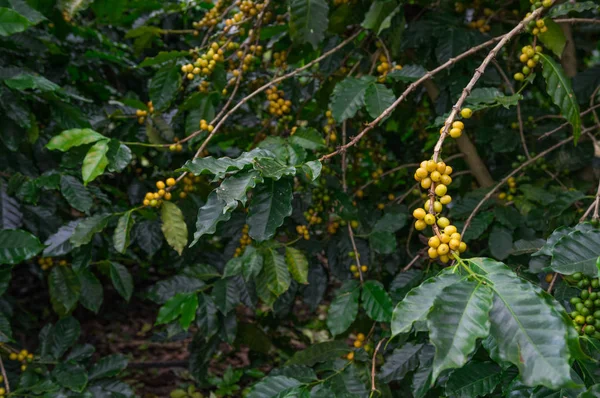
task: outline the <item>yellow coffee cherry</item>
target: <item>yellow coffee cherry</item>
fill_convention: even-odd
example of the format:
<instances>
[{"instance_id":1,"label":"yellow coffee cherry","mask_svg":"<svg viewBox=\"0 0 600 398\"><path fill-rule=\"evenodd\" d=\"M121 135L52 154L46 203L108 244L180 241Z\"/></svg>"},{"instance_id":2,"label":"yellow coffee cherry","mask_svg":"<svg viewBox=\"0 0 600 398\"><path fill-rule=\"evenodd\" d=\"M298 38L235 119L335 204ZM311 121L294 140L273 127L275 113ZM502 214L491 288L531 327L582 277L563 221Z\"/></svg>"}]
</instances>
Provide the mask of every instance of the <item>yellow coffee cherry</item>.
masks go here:
<instances>
[{"instance_id":1,"label":"yellow coffee cherry","mask_svg":"<svg viewBox=\"0 0 600 398\"><path fill-rule=\"evenodd\" d=\"M446 263L450 260L449 256L447 255L441 255L439 258L440 261L445 264Z\"/></svg>"},{"instance_id":2,"label":"yellow coffee cherry","mask_svg":"<svg viewBox=\"0 0 600 398\"><path fill-rule=\"evenodd\" d=\"M462 130L457 128L452 128L449 133L452 138L459 138L462 134Z\"/></svg>"},{"instance_id":3,"label":"yellow coffee cherry","mask_svg":"<svg viewBox=\"0 0 600 398\"><path fill-rule=\"evenodd\" d=\"M436 248L434 248L430 247L428 250L428 254L431 259L434 259L438 257L438 253Z\"/></svg>"},{"instance_id":4,"label":"yellow coffee cherry","mask_svg":"<svg viewBox=\"0 0 600 398\"><path fill-rule=\"evenodd\" d=\"M358 333L357 336L357 340L362 341L363 341L367 338L366 337L363 333Z\"/></svg>"},{"instance_id":5,"label":"yellow coffee cherry","mask_svg":"<svg viewBox=\"0 0 600 398\"><path fill-rule=\"evenodd\" d=\"M441 242L447 244L451 239L452 238L448 235L444 233L443 233L440 235L441 239L440 237Z\"/></svg>"},{"instance_id":6,"label":"yellow coffee cherry","mask_svg":"<svg viewBox=\"0 0 600 398\"><path fill-rule=\"evenodd\" d=\"M362 347L363 343L361 342L363 341L355 340L353 344L355 348L359 348Z\"/></svg>"},{"instance_id":7,"label":"yellow coffee cherry","mask_svg":"<svg viewBox=\"0 0 600 398\"><path fill-rule=\"evenodd\" d=\"M468 119L472 117L472 113L473 113L471 109L469 108L463 108L460 112L461 116L466 119Z\"/></svg>"},{"instance_id":8,"label":"yellow coffee cherry","mask_svg":"<svg viewBox=\"0 0 600 398\"><path fill-rule=\"evenodd\" d=\"M428 175L428 171L424 168L420 167L422 168L418 168L415 173L418 177L422 179L427 177Z\"/></svg>"},{"instance_id":9,"label":"yellow coffee cherry","mask_svg":"<svg viewBox=\"0 0 600 398\"><path fill-rule=\"evenodd\" d=\"M452 200L451 196L449 195L445 195L441 197L439 201L442 205L446 205L450 203Z\"/></svg>"},{"instance_id":10,"label":"yellow coffee cherry","mask_svg":"<svg viewBox=\"0 0 600 398\"><path fill-rule=\"evenodd\" d=\"M361 272L363 272L363 273L368 271L368 266L364 265L362 265L361 268Z\"/></svg>"},{"instance_id":11,"label":"yellow coffee cherry","mask_svg":"<svg viewBox=\"0 0 600 398\"><path fill-rule=\"evenodd\" d=\"M428 189L430 188L432 184L432 180L428 177L422 180L421 180L420 184L423 189Z\"/></svg>"},{"instance_id":12,"label":"yellow coffee cherry","mask_svg":"<svg viewBox=\"0 0 600 398\"><path fill-rule=\"evenodd\" d=\"M435 194L440 197L444 196L446 194L447 190L447 189L446 185L442 184L438 184L435 188Z\"/></svg>"},{"instance_id":13,"label":"yellow coffee cherry","mask_svg":"<svg viewBox=\"0 0 600 398\"><path fill-rule=\"evenodd\" d=\"M455 250L457 250L458 249L461 242L459 240L455 239L451 239L448 245L449 245L450 249Z\"/></svg>"},{"instance_id":14,"label":"yellow coffee cherry","mask_svg":"<svg viewBox=\"0 0 600 398\"><path fill-rule=\"evenodd\" d=\"M434 224L436 220L435 221L435 216L431 214L427 214L424 218L423 221L428 225L432 225Z\"/></svg>"},{"instance_id":15,"label":"yellow coffee cherry","mask_svg":"<svg viewBox=\"0 0 600 398\"><path fill-rule=\"evenodd\" d=\"M465 129L464 128L464 123L461 121L456 121L452 123L452 128L457 128L461 130Z\"/></svg>"},{"instance_id":16,"label":"yellow coffee cherry","mask_svg":"<svg viewBox=\"0 0 600 398\"><path fill-rule=\"evenodd\" d=\"M444 233L448 235L452 235L455 233L457 233L457 229L456 226L452 225L448 225L444 227Z\"/></svg>"},{"instance_id":17,"label":"yellow coffee cherry","mask_svg":"<svg viewBox=\"0 0 600 398\"><path fill-rule=\"evenodd\" d=\"M452 182L452 178L449 176L444 174L444 175L441 176L440 181L442 184L447 186L451 184Z\"/></svg>"},{"instance_id":18,"label":"yellow coffee cherry","mask_svg":"<svg viewBox=\"0 0 600 398\"><path fill-rule=\"evenodd\" d=\"M353 263L350 267L350 271L352 272L356 272L358 271L358 267L354 264Z\"/></svg>"},{"instance_id":19,"label":"yellow coffee cherry","mask_svg":"<svg viewBox=\"0 0 600 398\"><path fill-rule=\"evenodd\" d=\"M436 236L435 235L428 239L428 245L433 248L437 248L441 243L440 239Z\"/></svg>"},{"instance_id":20,"label":"yellow coffee cherry","mask_svg":"<svg viewBox=\"0 0 600 398\"><path fill-rule=\"evenodd\" d=\"M432 172L432 171L436 170L437 166L436 162L432 161L434 160L428 160L426 164L426 169L428 172Z\"/></svg>"},{"instance_id":21,"label":"yellow coffee cherry","mask_svg":"<svg viewBox=\"0 0 600 398\"><path fill-rule=\"evenodd\" d=\"M416 219L421 220L426 216L427 212L422 208L418 208L413 211L413 215Z\"/></svg>"},{"instance_id":22,"label":"yellow coffee cherry","mask_svg":"<svg viewBox=\"0 0 600 398\"><path fill-rule=\"evenodd\" d=\"M451 166L446 166L445 170L443 174L448 175L452 174L453 170Z\"/></svg>"},{"instance_id":23,"label":"yellow coffee cherry","mask_svg":"<svg viewBox=\"0 0 600 398\"><path fill-rule=\"evenodd\" d=\"M449 226L450 222L448 218L444 217L440 217L437 222L438 226L441 228L445 228L445 227Z\"/></svg>"},{"instance_id":24,"label":"yellow coffee cherry","mask_svg":"<svg viewBox=\"0 0 600 398\"><path fill-rule=\"evenodd\" d=\"M352 361L354 358L354 352L351 352L347 354L346 358L350 361Z\"/></svg>"},{"instance_id":25,"label":"yellow coffee cherry","mask_svg":"<svg viewBox=\"0 0 600 398\"><path fill-rule=\"evenodd\" d=\"M431 181L432 180L434 182L439 182L441 178L441 173L436 170L430 174Z\"/></svg>"},{"instance_id":26,"label":"yellow coffee cherry","mask_svg":"<svg viewBox=\"0 0 600 398\"><path fill-rule=\"evenodd\" d=\"M467 246L465 242L461 242L459 245L459 252L461 252L461 253L467 250Z\"/></svg>"},{"instance_id":27,"label":"yellow coffee cherry","mask_svg":"<svg viewBox=\"0 0 600 398\"><path fill-rule=\"evenodd\" d=\"M166 181L166 185L170 187L174 186L176 184L176 180L173 178L168 178Z\"/></svg>"},{"instance_id":28,"label":"yellow coffee cherry","mask_svg":"<svg viewBox=\"0 0 600 398\"><path fill-rule=\"evenodd\" d=\"M438 255L443 255L448 253L449 252L449 248L448 244L444 243L443 243L438 246L437 251Z\"/></svg>"},{"instance_id":29,"label":"yellow coffee cherry","mask_svg":"<svg viewBox=\"0 0 600 398\"><path fill-rule=\"evenodd\" d=\"M423 220L417 220L415 223L415 229L419 231L424 230L427 226L426 222Z\"/></svg>"}]
</instances>

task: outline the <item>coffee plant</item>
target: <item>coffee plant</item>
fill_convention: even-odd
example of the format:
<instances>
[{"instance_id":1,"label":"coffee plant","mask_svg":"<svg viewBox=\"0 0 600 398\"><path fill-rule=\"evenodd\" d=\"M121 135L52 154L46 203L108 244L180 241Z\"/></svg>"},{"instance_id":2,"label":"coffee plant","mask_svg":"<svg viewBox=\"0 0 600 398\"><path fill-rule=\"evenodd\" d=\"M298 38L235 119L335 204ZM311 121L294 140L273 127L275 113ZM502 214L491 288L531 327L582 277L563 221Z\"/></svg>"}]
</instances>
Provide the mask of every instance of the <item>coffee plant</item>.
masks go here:
<instances>
[{"instance_id":1,"label":"coffee plant","mask_svg":"<svg viewBox=\"0 0 600 398\"><path fill-rule=\"evenodd\" d=\"M600 5L595 1L271 0L0 0L0 397L161 397L336 398L365 397L600 397L600 67ZM152 361L157 346L166 354Z\"/></svg>"}]
</instances>

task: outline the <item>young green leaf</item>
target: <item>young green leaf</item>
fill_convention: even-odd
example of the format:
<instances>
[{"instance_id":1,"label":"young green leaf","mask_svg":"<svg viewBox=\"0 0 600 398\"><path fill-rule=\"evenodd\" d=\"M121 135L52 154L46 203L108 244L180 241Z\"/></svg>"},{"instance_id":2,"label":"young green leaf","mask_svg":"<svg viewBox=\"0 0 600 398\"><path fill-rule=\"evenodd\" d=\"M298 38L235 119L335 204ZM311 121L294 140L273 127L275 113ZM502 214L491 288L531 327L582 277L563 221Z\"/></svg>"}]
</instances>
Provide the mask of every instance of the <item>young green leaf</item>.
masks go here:
<instances>
[{"instance_id":1,"label":"young green leaf","mask_svg":"<svg viewBox=\"0 0 600 398\"><path fill-rule=\"evenodd\" d=\"M232 210L231 208L227 209L227 202L224 200L218 197L216 190L210 193L205 204L199 209L196 224L196 231L194 234L194 239L190 245L191 246L195 245L202 236L206 234L211 234L215 232L218 223L222 221L226 221L230 219Z\"/></svg>"},{"instance_id":2,"label":"young green leaf","mask_svg":"<svg viewBox=\"0 0 600 398\"><path fill-rule=\"evenodd\" d=\"M108 164L108 159L106 155L109 149L108 140L100 140L91 147L84 158L82 168L82 178L85 185L94 180L97 176L101 175Z\"/></svg>"},{"instance_id":3,"label":"young green leaf","mask_svg":"<svg viewBox=\"0 0 600 398\"><path fill-rule=\"evenodd\" d=\"M562 114L571 125L573 129L574 141L576 145L581 133L581 128L580 111L578 103L572 88L570 79L566 75L562 67L549 56L545 54L539 54L543 67L542 73L546 82L546 90L552 99L554 104L558 106Z\"/></svg>"},{"instance_id":4,"label":"young green leaf","mask_svg":"<svg viewBox=\"0 0 600 398\"><path fill-rule=\"evenodd\" d=\"M187 329L195 317L197 306L198 308L198 295L195 293L178 293L164 304L160 309L156 321L157 325L169 323L180 317L181 317L182 328Z\"/></svg>"},{"instance_id":5,"label":"young green leaf","mask_svg":"<svg viewBox=\"0 0 600 398\"><path fill-rule=\"evenodd\" d=\"M108 138L86 127L85 129L74 129L66 130L51 139L46 146L47 149L54 150L66 151L74 147L82 145L94 143L101 140L105 140Z\"/></svg>"},{"instance_id":6,"label":"young green leaf","mask_svg":"<svg viewBox=\"0 0 600 398\"><path fill-rule=\"evenodd\" d=\"M479 283L466 281L460 281L443 289L434 302L433 308L428 315L428 326L431 341L435 347L436 351L433 367L432 380L436 380L440 373L446 369L459 368L466 364L469 356L476 348L476 340L488 336L490 328L489 313L492 307L493 292L488 286Z\"/></svg>"},{"instance_id":7,"label":"young green leaf","mask_svg":"<svg viewBox=\"0 0 600 398\"><path fill-rule=\"evenodd\" d=\"M565 47L567 40L563 31L559 25L550 18L544 18L543 20L545 24L546 30L545 32L541 32L537 35L543 45L551 50L556 56L561 57Z\"/></svg>"},{"instance_id":8,"label":"young green leaf","mask_svg":"<svg viewBox=\"0 0 600 398\"><path fill-rule=\"evenodd\" d=\"M308 261L306 257L303 252L290 246L286 246L285 253L285 259L289 270L293 278L299 283L304 284L308 284Z\"/></svg>"},{"instance_id":9,"label":"young green leaf","mask_svg":"<svg viewBox=\"0 0 600 398\"><path fill-rule=\"evenodd\" d=\"M187 226L183 217L183 214L177 205L168 201L164 201L161 206L161 210L162 230L165 238L171 247L181 255L188 241L188 233Z\"/></svg>"}]
</instances>

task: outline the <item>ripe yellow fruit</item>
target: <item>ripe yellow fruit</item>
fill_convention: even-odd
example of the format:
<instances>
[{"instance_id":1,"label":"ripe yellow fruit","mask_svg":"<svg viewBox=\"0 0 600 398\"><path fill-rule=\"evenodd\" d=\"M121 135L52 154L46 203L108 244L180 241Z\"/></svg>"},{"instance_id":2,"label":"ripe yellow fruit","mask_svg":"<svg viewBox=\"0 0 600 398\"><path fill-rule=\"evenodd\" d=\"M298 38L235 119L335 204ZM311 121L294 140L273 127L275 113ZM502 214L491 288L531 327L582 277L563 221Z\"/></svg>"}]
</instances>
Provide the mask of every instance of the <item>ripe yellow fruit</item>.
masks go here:
<instances>
[{"instance_id":1,"label":"ripe yellow fruit","mask_svg":"<svg viewBox=\"0 0 600 398\"><path fill-rule=\"evenodd\" d=\"M462 117L466 119L468 119L472 117L472 113L473 113L471 109L469 108L463 108L460 112Z\"/></svg>"},{"instance_id":2,"label":"ripe yellow fruit","mask_svg":"<svg viewBox=\"0 0 600 398\"><path fill-rule=\"evenodd\" d=\"M360 348L362 345L363 344L362 341L356 340L355 340L353 344L355 348Z\"/></svg>"},{"instance_id":3,"label":"ripe yellow fruit","mask_svg":"<svg viewBox=\"0 0 600 398\"><path fill-rule=\"evenodd\" d=\"M457 128L452 128L449 133L452 138L459 138L462 134L462 130Z\"/></svg>"},{"instance_id":4,"label":"ripe yellow fruit","mask_svg":"<svg viewBox=\"0 0 600 398\"><path fill-rule=\"evenodd\" d=\"M438 257L438 253L436 248L431 248L431 246L428 250L428 254L431 259L434 259Z\"/></svg>"},{"instance_id":5,"label":"ripe yellow fruit","mask_svg":"<svg viewBox=\"0 0 600 398\"><path fill-rule=\"evenodd\" d=\"M442 184L438 184L435 188L435 194L440 197L444 196L447 192L447 188L446 185Z\"/></svg>"},{"instance_id":6,"label":"ripe yellow fruit","mask_svg":"<svg viewBox=\"0 0 600 398\"><path fill-rule=\"evenodd\" d=\"M459 246L459 252L461 252L461 253L467 250L467 246L465 242L461 242Z\"/></svg>"},{"instance_id":7,"label":"ripe yellow fruit","mask_svg":"<svg viewBox=\"0 0 600 398\"><path fill-rule=\"evenodd\" d=\"M447 186L451 184L452 182L452 178L450 176L446 175L442 175L440 181L443 184Z\"/></svg>"},{"instance_id":8,"label":"ripe yellow fruit","mask_svg":"<svg viewBox=\"0 0 600 398\"><path fill-rule=\"evenodd\" d=\"M418 168L415 173L416 175L417 176L422 179L427 177L428 175L428 171L424 168Z\"/></svg>"},{"instance_id":9,"label":"ripe yellow fruit","mask_svg":"<svg viewBox=\"0 0 600 398\"><path fill-rule=\"evenodd\" d=\"M449 226L450 222L448 218L444 217L440 217L437 222L438 226L441 228L445 228L445 227Z\"/></svg>"},{"instance_id":10,"label":"ripe yellow fruit","mask_svg":"<svg viewBox=\"0 0 600 398\"><path fill-rule=\"evenodd\" d=\"M452 125L453 128L459 128L457 129L463 130L464 128L464 123L460 121L454 121Z\"/></svg>"},{"instance_id":11,"label":"ripe yellow fruit","mask_svg":"<svg viewBox=\"0 0 600 398\"><path fill-rule=\"evenodd\" d=\"M456 226L452 225L447 225L449 226L444 227L444 233L451 236L452 235L455 233L457 233L457 229Z\"/></svg>"},{"instance_id":12,"label":"ripe yellow fruit","mask_svg":"<svg viewBox=\"0 0 600 398\"><path fill-rule=\"evenodd\" d=\"M428 225L432 225L434 224L436 220L435 221L435 216L431 214L427 214L424 218L423 221Z\"/></svg>"},{"instance_id":13,"label":"ripe yellow fruit","mask_svg":"<svg viewBox=\"0 0 600 398\"><path fill-rule=\"evenodd\" d=\"M449 252L449 248L448 244L443 243L438 246L437 251L438 255L443 255L448 253Z\"/></svg>"},{"instance_id":14,"label":"ripe yellow fruit","mask_svg":"<svg viewBox=\"0 0 600 398\"><path fill-rule=\"evenodd\" d=\"M437 248L441 243L440 239L436 236L435 235L428 239L428 245L433 248Z\"/></svg>"},{"instance_id":15,"label":"ripe yellow fruit","mask_svg":"<svg viewBox=\"0 0 600 398\"><path fill-rule=\"evenodd\" d=\"M439 182L442 175L436 170L431 173L430 177L433 182Z\"/></svg>"},{"instance_id":16,"label":"ripe yellow fruit","mask_svg":"<svg viewBox=\"0 0 600 398\"><path fill-rule=\"evenodd\" d=\"M452 200L451 196L449 195L445 195L441 197L439 201L442 205L446 205L450 203Z\"/></svg>"},{"instance_id":17,"label":"ripe yellow fruit","mask_svg":"<svg viewBox=\"0 0 600 398\"><path fill-rule=\"evenodd\" d=\"M357 340L362 341L364 341L366 337L363 333L358 333L357 336Z\"/></svg>"},{"instance_id":18,"label":"ripe yellow fruit","mask_svg":"<svg viewBox=\"0 0 600 398\"><path fill-rule=\"evenodd\" d=\"M428 177L421 180L420 184L423 189L428 189L431 187L432 183L432 182L431 178Z\"/></svg>"},{"instance_id":19,"label":"ripe yellow fruit","mask_svg":"<svg viewBox=\"0 0 600 398\"><path fill-rule=\"evenodd\" d=\"M441 242L447 244L451 240L450 235L448 235L444 233L442 233L441 236Z\"/></svg>"},{"instance_id":20,"label":"ripe yellow fruit","mask_svg":"<svg viewBox=\"0 0 600 398\"><path fill-rule=\"evenodd\" d=\"M439 258L442 263L446 263L450 260L449 256L445 255L440 256Z\"/></svg>"},{"instance_id":21,"label":"ripe yellow fruit","mask_svg":"<svg viewBox=\"0 0 600 398\"><path fill-rule=\"evenodd\" d=\"M437 173L438 172L442 174L444 173L446 166L447 165L443 162L438 162L436 166Z\"/></svg>"},{"instance_id":22,"label":"ripe yellow fruit","mask_svg":"<svg viewBox=\"0 0 600 398\"><path fill-rule=\"evenodd\" d=\"M166 181L166 185L170 187L175 185L176 184L176 180L173 178L168 178Z\"/></svg>"},{"instance_id":23,"label":"ripe yellow fruit","mask_svg":"<svg viewBox=\"0 0 600 398\"><path fill-rule=\"evenodd\" d=\"M427 213L423 208L418 208L413 211L413 215L416 219L421 220L424 218Z\"/></svg>"},{"instance_id":24,"label":"ripe yellow fruit","mask_svg":"<svg viewBox=\"0 0 600 398\"><path fill-rule=\"evenodd\" d=\"M429 172L434 172L432 171L436 170L437 166L436 162L432 161L434 160L428 160L426 166L426 170Z\"/></svg>"},{"instance_id":25,"label":"ripe yellow fruit","mask_svg":"<svg viewBox=\"0 0 600 398\"><path fill-rule=\"evenodd\" d=\"M427 225L424 220L417 220L415 223L415 229L419 231L424 230L427 226Z\"/></svg>"},{"instance_id":26,"label":"ripe yellow fruit","mask_svg":"<svg viewBox=\"0 0 600 398\"><path fill-rule=\"evenodd\" d=\"M361 271L363 272L367 272L368 270L368 266L364 265L362 266L361 267Z\"/></svg>"},{"instance_id":27,"label":"ripe yellow fruit","mask_svg":"<svg viewBox=\"0 0 600 398\"><path fill-rule=\"evenodd\" d=\"M165 187L165 183L162 181L157 181L156 183L156 187L159 189L164 189Z\"/></svg>"},{"instance_id":28,"label":"ripe yellow fruit","mask_svg":"<svg viewBox=\"0 0 600 398\"><path fill-rule=\"evenodd\" d=\"M346 358L351 361L354 359L354 352L351 352L347 354Z\"/></svg>"},{"instance_id":29,"label":"ripe yellow fruit","mask_svg":"<svg viewBox=\"0 0 600 398\"><path fill-rule=\"evenodd\" d=\"M445 170L443 174L448 175L452 174L453 170L451 166L446 166Z\"/></svg>"},{"instance_id":30,"label":"ripe yellow fruit","mask_svg":"<svg viewBox=\"0 0 600 398\"><path fill-rule=\"evenodd\" d=\"M358 267L356 265L352 264L350 267L350 271L352 272L356 272L358 271Z\"/></svg>"},{"instance_id":31,"label":"ripe yellow fruit","mask_svg":"<svg viewBox=\"0 0 600 398\"><path fill-rule=\"evenodd\" d=\"M459 240L455 239L451 239L448 245L449 245L450 249L455 250L457 250L458 249L461 242Z\"/></svg>"}]
</instances>

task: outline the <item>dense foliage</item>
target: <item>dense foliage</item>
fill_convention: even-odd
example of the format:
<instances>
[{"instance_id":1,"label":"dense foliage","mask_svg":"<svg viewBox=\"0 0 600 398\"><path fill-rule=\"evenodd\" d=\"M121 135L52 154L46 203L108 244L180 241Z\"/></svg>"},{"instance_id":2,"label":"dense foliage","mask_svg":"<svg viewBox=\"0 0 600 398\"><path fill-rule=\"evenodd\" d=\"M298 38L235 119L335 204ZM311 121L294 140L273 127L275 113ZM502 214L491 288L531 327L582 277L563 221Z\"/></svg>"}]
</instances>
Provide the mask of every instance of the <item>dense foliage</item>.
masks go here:
<instances>
[{"instance_id":1,"label":"dense foliage","mask_svg":"<svg viewBox=\"0 0 600 398\"><path fill-rule=\"evenodd\" d=\"M89 397L170 396L174 398L210 396L285 397L591 397L600 395L600 187L599 98L600 88L599 5L595 2L512 1L288 0L159 1L155 0L0 0L0 369L0 396ZM150 392L134 380L145 361L132 353L94 348L97 325L125 320L148 322L137 338L185 351L185 371L165 390Z\"/></svg>"}]
</instances>

